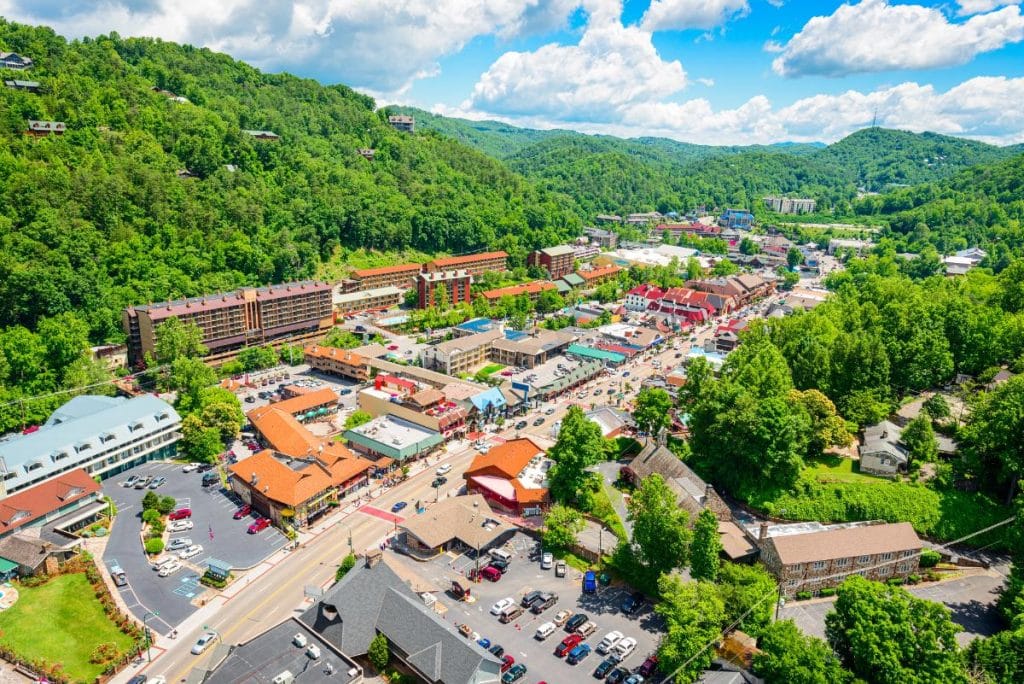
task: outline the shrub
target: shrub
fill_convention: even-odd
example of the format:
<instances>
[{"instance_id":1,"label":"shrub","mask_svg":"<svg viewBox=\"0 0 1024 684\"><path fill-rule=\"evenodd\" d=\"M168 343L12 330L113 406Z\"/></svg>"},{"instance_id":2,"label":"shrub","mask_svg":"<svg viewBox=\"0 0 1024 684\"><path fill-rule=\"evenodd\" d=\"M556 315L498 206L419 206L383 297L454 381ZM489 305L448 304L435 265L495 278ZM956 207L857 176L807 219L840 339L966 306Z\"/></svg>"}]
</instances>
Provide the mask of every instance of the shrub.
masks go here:
<instances>
[{"instance_id":1,"label":"shrub","mask_svg":"<svg viewBox=\"0 0 1024 684\"><path fill-rule=\"evenodd\" d=\"M225 587L230 579L230 575L227 579L221 579L213 575L208 570L200 579L200 583L206 586L221 589Z\"/></svg>"},{"instance_id":2,"label":"shrub","mask_svg":"<svg viewBox=\"0 0 1024 684\"><path fill-rule=\"evenodd\" d=\"M809 599L813 596L810 591L798 591L795 596L796 600L805 600Z\"/></svg>"},{"instance_id":3,"label":"shrub","mask_svg":"<svg viewBox=\"0 0 1024 684\"><path fill-rule=\"evenodd\" d=\"M336 581L340 581L355 565L357 560L354 554L350 553L343 559L336 572Z\"/></svg>"},{"instance_id":4,"label":"shrub","mask_svg":"<svg viewBox=\"0 0 1024 684\"><path fill-rule=\"evenodd\" d=\"M367 656L372 666L379 672L383 671L390 660L390 648L386 637L382 634L378 634L371 642L368 649Z\"/></svg>"},{"instance_id":5,"label":"shrub","mask_svg":"<svg viewBox=\"0 0 1024 684\"><path fill-rule=\"evenodd\" d=\"M828 587L820 590L819 595L823 597L828 597L832 596L836 594L836 588L832 587Z\"/></svg>"},{"instance_id":6,"label":"shrub","mask_svg":"<svg viewBox=\"0 0 1024 684\"><path fill-rule=\"evenodd\" d=\"M925 574L925 580L933 582L935 581L939 581L942 577L940 573L934 571L930 571Z\"/></svg>"},{"instance_id":7,"label":"shrub","mask_svg":"<svg viewBox=\"0 0 1024 684\"><path fill-rule=\"evenodd\" d=\"M150 538L145 543L145 550L147 554L153 555L161 553L164 548L164 541L160 538Z\"/></svg>"},{"instance_id":8,"label":"shrub","mask_svg":"<svg viewBox=\"0 0 1024 684\"><path fill-rule=\"evenodd\" d=\"M170 496L162 496L156 504L156 508L161 514L165 515L168 514L174 510L176 505L176 500Z\"/></svg>"},{"instance_id":9,"label":"shrub","mask_svg":"<svg viewBox=\"0 0 1024 684\"><path fill-rule=\"evenodd\" d=\"M905 579L900 577L894 577L887 580L886 583L890 586L899 586L905 584Z\"/></svg>"},{"instance_id":10,"label":"shrub","mask_svg":"<svg viewBox=\"0 0 1024 684\"><path fill-rule=\"evenodd\" d=\"M148 490L142 498L142 506L144 512L152 509L156 509L160 498L153 490Z\"/></svg>"},{"instance_id":11,"label":"shrub","mask_svg":"<svg viewBox=\"0 0 1024 684\"><path fill-rule=\"evenodd\" d=\"M919 583L921 579L920 575L916 574L912 574L907 577L907 584L915 584Z\"/></svg>"},{"instance_id":12,"label":"shrub","mask_svg":"<svg viewBox=\"0 0 1024 684\"><path fill-rule=\"evenodd\" d=\"M145 509L142 514L142 521L151 525L160 520L160 513L155 509L151 508L149 509Z\"/></svg>"},{"instance_id":13,"label":"shrub","mask_svg":"<svg viewBox=\"0 0 1024 684\"><path fill-rule=\"evenodd\" d=\"M941 559L941 555L940 553L930 549L926 549L921 552L919 563L921 568L931 568L937 565Z\"/></svg>"}]
</instances>

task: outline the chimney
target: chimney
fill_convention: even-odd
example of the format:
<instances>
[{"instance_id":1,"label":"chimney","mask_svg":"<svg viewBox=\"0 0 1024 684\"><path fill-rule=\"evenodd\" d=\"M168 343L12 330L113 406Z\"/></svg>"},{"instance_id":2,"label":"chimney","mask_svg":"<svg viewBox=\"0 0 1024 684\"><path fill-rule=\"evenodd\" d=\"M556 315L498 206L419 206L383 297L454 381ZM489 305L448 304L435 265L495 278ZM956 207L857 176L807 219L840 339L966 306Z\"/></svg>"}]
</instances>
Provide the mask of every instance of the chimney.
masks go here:
<instances>
[{"instance_id":1,"label":"chimney","mask_svg":"<svg viewBox=\"0 0 1024 684\"><path fill-rule=\"evenodd\" d=\"M252 472L251 476L250 483L255 486L258 482L258 477L256 473Z\"/></svg>"},{"instance_id":2,"label":"chimney","mask_svg":"<svg viewBox=\"0 0 1024 684\"><path fill-rule=\"evenodd\" d=\"M712 494L714 490L713 489L712 484L708 483L705 485L705 489L703 501L703 507L709 507Z\"/></svg>"},{"instance_id":3,"label":"chimney","mask_svg":"<svg viewBox=\"0 0 1024 684\"><path fill-rule=\"evenodd\" d=\"M768 538L768 522L762 522L759 527L759 531L758 540L763 541Z\"/></svg>"},{"instance_id":4,"label":"chimney","mask_svg":"<svg viewBox=\"0 0 1024 684\"><path fill-rule=\"evenodd\" d=\"M372 568L378 564L382 559L382 551L378 548L374 548L367 551L365 559L365 564L367 568Z\"/></svg>"}]
</instances>

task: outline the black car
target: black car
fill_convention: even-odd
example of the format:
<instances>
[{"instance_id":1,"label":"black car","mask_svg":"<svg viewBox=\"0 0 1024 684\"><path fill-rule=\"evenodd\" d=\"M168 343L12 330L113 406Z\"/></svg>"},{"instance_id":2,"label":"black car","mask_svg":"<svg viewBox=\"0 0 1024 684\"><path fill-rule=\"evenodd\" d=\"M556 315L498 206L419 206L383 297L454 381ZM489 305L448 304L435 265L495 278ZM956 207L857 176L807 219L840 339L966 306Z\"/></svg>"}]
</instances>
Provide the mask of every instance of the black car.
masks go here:
<instances>
[{"instance_id":1,"label":"black car","mask_svg":"<svg viewBox=\"0 0 1024 684\"><path fill-rule=\"evenodd\" d=\"M525 608L529 608L533 602L537 600L542 596L543 592L534 590L530 592L525 595L521 601L521 605Z\"/></svg>"},{"instance_id":2,"label":"black car","mask_svg":"<svg viewBox=\"0 0 1024 684\"><path fill-rule=\"evenodd\" d=\"M499 658L503 655L505 651L503 647L498 644L494 644L488 651L492 654Z\"/></svg>"},{"instance_id":3,"label":"black car","mask_svg":"<svg viewBox=\"0 0 1024 684\"><path fill-rule=\"evenodd\" d=\"M600 663L594 671L593 676L598 679L602 679L616 666L618 661L614 658L608 657Z\"/></svg>"},{"instance_id":4,"label":"black car","mask_svg":"<svg viewBox=\"0 0 1024 684\"><path fill-rule=\"evenodd\" d=\"M545 421L545 417L539 417L533 421L533 426L538 426L542 425Z\"/></svg>"},{"instance_id":5,"label":"black car","mask_svg":"<svg viewBox=\"0 0 1024 684\"><path fill-rule=\"evenodd\" d=\"M573 633L583 624L589 620L589 617L583 613L579 613L574 615L565 623L564 628L566 632Z\"/></svg>"},{"instance_id":6,"label":"black car","mask_svg":"<svg viewBox=\"0 0 1024 684\"><path fill-rule=\"evenodd\" d=\"M642 594L636 592L625 598L622 604L622 611L628 615L632 615L639 611L642 606L644 598Z\"/></svg>"},{"instance_id":7,"label":"black car","mask_svg":"<svg viewBox=\"0 0 1024 684\"><path fill-rule=\"evenodd\" d=\"M621 684L630 674L628 670L618 666L609 673L605 681L610 684Z\"/></svg>"},{"instance_id":8,"label":"black car","mask_svg":"<svg viewBox=\"0 0 1024 684\"><path fill-rule=\"evenodd\" d=\"M489 564L499 570L500 573L505 574L509 566L509 562L505 560L497 558L492 558Z\"/></svg>"},{"instance_id":9,"label":"black car","mask_svg":"<svg viewBox=\"0 0 1024 684\"><path fill-rule=\"evenodd\" d=\"M143 674L138 674L133 677L129 680L128 684L143 684L148 681L147 675Z\"/></svg>"},{"instance_id":10,"label":"black car","mask_svg":"<svg viewBox=\"0 0 1024 684\"><path fill-rule=\"evenodd\" d=\"M437 488L443 485L447 482L447 478L442 476L437 476L430 485L434 488Z\"/></svg>"},{"instance_id":11,"label":"black car","mask_svg":"<svg viewBox=\"0 0 1024 684\"><path fill-rule=\"evenodd\" d=\"M526 428L528 424L526 420L521 420L516 423L514 427L517 430L521 430Z\"/></svg>"},{"instance_id":12,"label":"black car","mask_svg":"<svg viewBox=\"0 0 1024 684\"><path fill-rule=\"evenodd\" d=\"M197 472L202 473L208 472L214 468L214 465L209 463L204 463L197 468Z\"/></svg>"}]
</instances>

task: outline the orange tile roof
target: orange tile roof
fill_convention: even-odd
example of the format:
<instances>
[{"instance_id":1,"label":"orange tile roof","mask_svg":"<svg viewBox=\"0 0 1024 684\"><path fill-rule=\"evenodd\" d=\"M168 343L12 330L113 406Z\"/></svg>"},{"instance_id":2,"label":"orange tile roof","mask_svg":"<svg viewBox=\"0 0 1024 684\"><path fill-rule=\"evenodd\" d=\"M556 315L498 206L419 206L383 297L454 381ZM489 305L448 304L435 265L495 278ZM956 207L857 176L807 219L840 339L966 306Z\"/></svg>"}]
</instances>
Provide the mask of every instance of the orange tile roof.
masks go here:
<instances>
[{"instance_id":1,"label":"orange tile roof","mask_svg":"<svg viewBox=\"0 0 1024 684\"><path fill-rule=\"evenodd\" d=\"M318 345L310 345L304 348L304 354L318 358L329 359L353 366L362 366L364 362L364 358L359 354L353 351L334 347Z\"/></svg>"},{"instance_id":2,"label":"orange tile roof","mask_svg":"<svg viewBox=\"0 0 1024 684\"><path fill-rule=\"evenodd\" d=\"M468 478L474 475L498 475L511 479L516 478L534 456L545 451L529 438L520 438L507 441L490 449L486 454L477 455L470 466L465 472L464 477Z\"/></svg>"},{"instance_id":3,"label":"orange tile roof","mask_svg":"<svg viewBox=\"0 0 1024 684\"><path fill-rule=\"evenodd\" d=\"M310 464L297 472L275 458L271 450L265 450L229 467L231 473L248 484L270 500L292 507L299 505L332 486L331 478L320 464Z\"/></svg>"},{"instance_id":4,"label":"orange tile roof","mask_svg":"<svg viewBox=\"0 0 1024 684\"><path fill-rule=\"evenodd\" d=\"M358 278L365 278L377 275L406 272L419 272L422 268L420 264L416 263L403 264L376 268L359 269L355 270L351 273L351 277Z\"/></svg>"},{"instance_id":5,"label":"orange tile roof","mask_svg":"<svg viewBox=\"0 0 1024 684\"><path fill-rule=\"evenodd\" d=\"M334 391L328 388L323 388L316 391L252 410L247 415L251 421L256 420L264 413L272 409L288 412L293 415L305 412L323 405L338 401L339 397Z\"/></svg>"},{"instance_id":6,"label":"orange tile roof","mask_svg":"<svg viewBox=\"0 0 1024 684\"><path fill-rule=\"evenodd\" d=\"M322 441L304 428L292 414L278 409L274 405L249 412L249 418L253 426L260 434L270 447L279 452L294 457L299 457L315 454L320 446Z\"/></svg>"},{"instance_id":7,"label":"orange tile roof","mask_svg":"<svg viewBox=\"0 0 1024 684\"><path fill-rule=\"evenodd\" d=\"M622 267L613 265L586 271L577 271L576 274L585 280L591 280L599 278L619 272L623 270Z\"/></svg>"},{"instance_id":8,"label":"orange tile roof","mask_svg":"<svg viewBox=\"0 0 1024 684\"><path fill-rule=\"evenodd\" d=\"M510 296L515 297L524 294L535 294L543 291L556 289L553 283L542 281L535 281L530 283L488 290L481 293L485 299L498 299L504 296Z\"/></svg>"},{"instance_id":9,"label":"orange tile roof","mask_svg":"<svg viewBox=\"0 0 1024 684\"><path fill-rule=\"evenodd\" d=\"M542 503L546 503L549 499L549 490L546 488L528 488L523 486L517 478L510 481L514 489L516 497L516 501L521 504Z\"/></svg>"},{"instance_id":10,"label":"orange tile roof","mask_svg":"<svg viewBox=\"0 0 1024 684\"><path fill-rule=\"evenodd\" d=\"M474 263L481 260L500 258L507 258L508 254L503 251L493 251L454 257L434 259L431 263L437 267L444 267L455 266L470 263Z\"/></svg>"},{"instance_id":11,"label":"orange tile roof","mask_svg":"<svg viewBox=\"0 0 1024 684\"><path fill-rule=\"evenodd\" d=\"M0 535L27 524L74 502L98 492L101 488L84 469L79 468L68 472L12 495L0 501Z\"/></svg>"}]
</instances>

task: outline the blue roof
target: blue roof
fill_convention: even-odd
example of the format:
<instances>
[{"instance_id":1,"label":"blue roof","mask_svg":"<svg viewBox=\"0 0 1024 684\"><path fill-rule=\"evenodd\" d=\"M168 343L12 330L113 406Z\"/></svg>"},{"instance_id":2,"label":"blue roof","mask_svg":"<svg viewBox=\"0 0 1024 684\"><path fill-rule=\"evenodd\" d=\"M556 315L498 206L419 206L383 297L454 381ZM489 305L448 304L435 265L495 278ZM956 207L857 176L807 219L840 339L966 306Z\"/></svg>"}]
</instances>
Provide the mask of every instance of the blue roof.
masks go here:
<instances>
[{"instance_id":1,"label":"blue roof","mask_svg":"<svg viewBox=\"0 0 1024 684\"><path fill-rule=\"evenodd\" d=\"M505 338L510 341L516 342L520 341L529 337L529 335L522 331L507 329L504 333Z\"/></svg>"},{"instance_id":2,"label":"blue roof","mask_svg":"<svg viewBox=\"0 0 1024 684\"><path fill-rule=\"evenodd\" d=\"M481 393L470 397L470 402L480 411L486 411L490 408L499 409L506 406L507 402L503 394L499 388L491 388Z\"/></svg>"},{"instance_id":3,"label":"blue roof","mask_svg":"<svg viewBox=\"0 0 1024 684\"><path fill-rule=\"evenodd\" d=\"M29 481L35 482L94 460L102 453L145 435L153 433L180 422L180 417L171 405L152 395L143 395L131 399L96 396L80 396L72 398L53 413L43 426L33 433L14 436L0 442L0 471L16 475L5 481L8 491L22 488Z\"/></svg>"},{"instance_id":4,"label":"blue roof","mask_svg":"<svg viewBox=\"0 0 1024 684\"><path fill-rule=\"evenodd\" d=\"M488 318L476 318L467 321L457 326L456 329L473 333L478 333L490 331L495 327L496 322Z\"/></svg>"}]
</instances>

